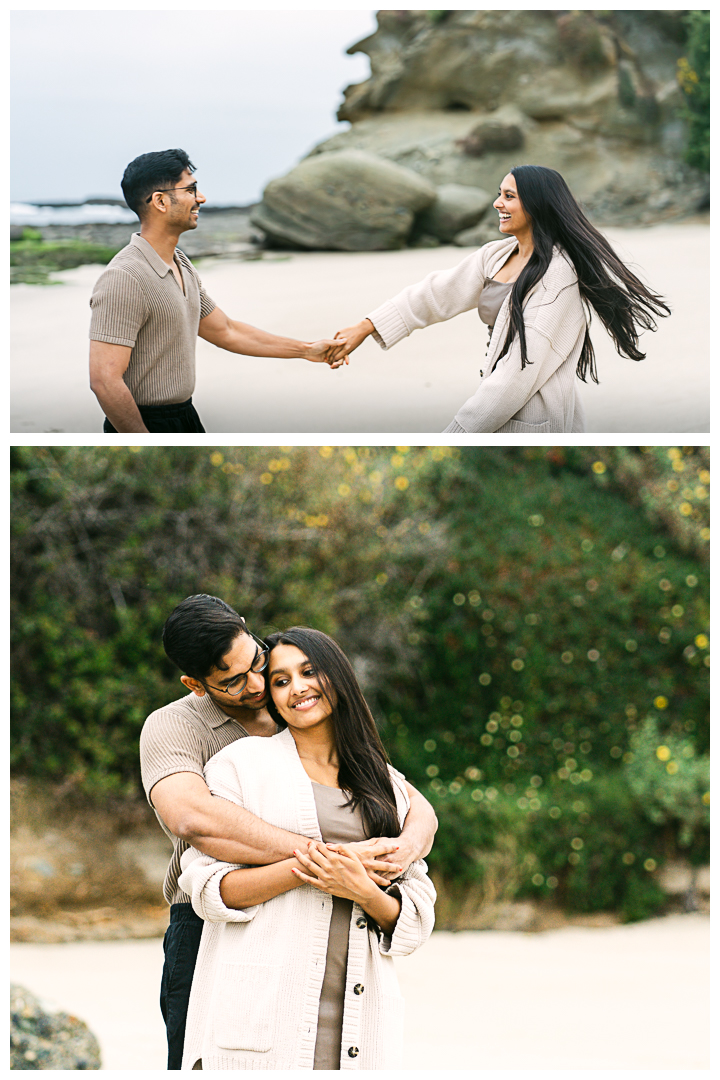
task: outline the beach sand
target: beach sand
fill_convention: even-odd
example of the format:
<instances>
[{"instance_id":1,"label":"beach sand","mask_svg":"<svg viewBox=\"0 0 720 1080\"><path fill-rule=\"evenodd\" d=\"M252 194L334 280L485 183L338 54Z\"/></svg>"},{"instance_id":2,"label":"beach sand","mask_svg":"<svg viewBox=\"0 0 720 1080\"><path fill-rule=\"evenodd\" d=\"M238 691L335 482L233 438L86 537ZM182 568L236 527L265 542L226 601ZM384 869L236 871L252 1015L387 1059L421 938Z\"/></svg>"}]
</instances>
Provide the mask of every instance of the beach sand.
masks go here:
<instances>
[{"instance_id":1,"label":"beach sand","mask_svg":"<svg viewBox=\"0 0 720 1080\"><path fill-rule=\"evenodd\" d=\"M465 399L476 389L488 334L473 311L416 333L386 353L370 338L352 355L350 366L337 370L296 360L237 357L198 339L196 388L193 399L208 432L229 434L284 433L441 433ZM648 359L638 363L619 357L597 319L592 326L601 385L580 385L589 433L697 433L709 431L709 226L696 222L604 231L620 255L651 287L669 300L674 314L640 340ZM207 291L228 315L275 333L308 339L333 335L429 272L454 266L471 252L449 246L392 252L268 254L260 261L204 260L197 264ZM89 296L102 267L85 266L57 275L65 284L52 287L17 285L11 287L12 340L11 431L18 434L49 431L101 433L102 414L87 384Z\"/></svg>"},{"instance_id":2,"label":"beach sand","mask_svg":"<svg viewBox=\"0 0 720 1080\"><path fill-rule=\"evenodd\" d=\"M404 1070L482 1070L485 1076L496 1071L579 1070L709 1070L709 998L710 940L708 916L692 914L670 916L632 925L591 928L574 927L534 934L495 931L434 934L422 949L395 962L406 1003ZM16 944L10 947L11 979L84 1019L100 1039L104 1070L161 1070L165 1068L164 1030L157 1000L163 959L160 939L46 945Z\"/></svg>"}]
</instances>

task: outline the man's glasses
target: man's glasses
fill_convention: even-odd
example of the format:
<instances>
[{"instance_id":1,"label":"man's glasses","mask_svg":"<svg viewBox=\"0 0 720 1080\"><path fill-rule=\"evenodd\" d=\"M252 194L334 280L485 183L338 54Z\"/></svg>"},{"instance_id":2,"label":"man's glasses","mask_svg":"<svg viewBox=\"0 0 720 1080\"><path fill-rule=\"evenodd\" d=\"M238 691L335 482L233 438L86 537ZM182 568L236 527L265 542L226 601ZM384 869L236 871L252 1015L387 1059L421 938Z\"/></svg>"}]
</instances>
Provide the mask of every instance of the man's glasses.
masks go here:
<instances>
[{"instance_id":1,"label":"man's glasses","mask_svg":"<svg viewBox=\"0 0 720 1080\"><path fill-rule=\"evenodd\" d=\"M205 684L208 688L234 696L239 695L245 688L250 673L258 673L264 670L268 663L269 651L265 643L253 635L249 634L257 644L253 661L248 671L239 674L222 687L213 686L209 684Z\"/></svg>"},{"instance_id":2,"label":"man's glasses","mask_svg":"<svg viewBox=\"0 0 720 1080\"><path fill-rule=\"evenodd\" d=\"M188 191L194 198L197 194L197 182L195 182L185 187L174 187L170 189L157 189L157 192L164 193L176 190ZM152 195L156 192L153 192L146 200L146 204L150 203L152 199Z\"/></svg>"}]
</instances>

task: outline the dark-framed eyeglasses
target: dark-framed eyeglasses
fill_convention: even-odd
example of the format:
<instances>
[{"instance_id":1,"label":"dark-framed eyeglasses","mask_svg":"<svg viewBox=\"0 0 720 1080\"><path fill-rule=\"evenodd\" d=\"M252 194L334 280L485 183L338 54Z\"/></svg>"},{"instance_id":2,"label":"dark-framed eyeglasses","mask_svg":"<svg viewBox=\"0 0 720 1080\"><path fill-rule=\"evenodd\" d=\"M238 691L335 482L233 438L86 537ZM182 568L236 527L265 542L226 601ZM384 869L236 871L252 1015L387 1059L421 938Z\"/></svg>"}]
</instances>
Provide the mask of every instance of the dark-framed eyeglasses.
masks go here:
<instances>
[{"instance_id":1,"label":"dark-framed eyeglasses","mask_svg":"<svg viewBox=\"0 0 720 1080\"><path fill-rule=\"evenodd\" d=\"M256 643L255 657L248 671L241 673L232 679L222 688L205 683L204 685L221 693L226 693L232 696L237 696L244 690L250 673L258 673L264 670L268 664L269 650L265 643L250 632L250 635Z\"/></svg>"},{"instance_id":2,"label":"dark-framed eyeglasses","mask_svg":"<svg viewBox=\"0 0 720 1080\"><path fill-rule=\"evenodd\" d=\"M196 182L184 187L175 187L168 189L158 189L151 194L146 200L146 204L150 203L152 199L152 195L156 193L164 193L176 190L187 191L195 198L197 194L197 182Z\"/></svg>"}]
</instances>

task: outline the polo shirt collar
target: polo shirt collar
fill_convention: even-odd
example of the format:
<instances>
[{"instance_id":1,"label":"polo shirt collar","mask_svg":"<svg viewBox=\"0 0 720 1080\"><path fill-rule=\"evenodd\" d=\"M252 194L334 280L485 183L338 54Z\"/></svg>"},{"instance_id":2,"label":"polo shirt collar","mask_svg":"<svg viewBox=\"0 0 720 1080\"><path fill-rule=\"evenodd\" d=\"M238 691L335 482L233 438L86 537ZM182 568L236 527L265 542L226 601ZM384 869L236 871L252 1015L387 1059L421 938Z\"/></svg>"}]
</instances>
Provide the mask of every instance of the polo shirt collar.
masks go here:
<instances>
[{"instance_id":1,"label":"polo shirt collar","mask_svg":"<svg viewBox=\"0 0 720 1080\"><path fill-rule=\"evenodd\" d=\"M137 247L150 265L161 278L172 272L171 267L162 259L149 242L142 237L139 232L131 235L130 241L131 245Z\"/></svg>"},{"instance_id":2,"label":"polo shirt collar","mask_svg":"<svg viewBox=\"0 0 720 1080\"><path fill-rule=\"evenodd\" d=\"M217 728L230 721L234 719L221 710L206 692L202 697L194 695L193 705L210 727ZM234 722L239 724L238 720Z\"/></svg>"}]
</instances>

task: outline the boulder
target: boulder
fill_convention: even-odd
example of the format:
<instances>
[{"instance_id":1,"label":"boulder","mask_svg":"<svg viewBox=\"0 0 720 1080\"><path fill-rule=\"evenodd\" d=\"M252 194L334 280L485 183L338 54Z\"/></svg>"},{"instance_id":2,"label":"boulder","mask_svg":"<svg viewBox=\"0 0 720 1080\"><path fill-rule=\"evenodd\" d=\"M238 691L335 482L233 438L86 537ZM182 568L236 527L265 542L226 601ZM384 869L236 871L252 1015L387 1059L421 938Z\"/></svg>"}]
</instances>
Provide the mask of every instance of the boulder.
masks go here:
<instances>
[{"instance_id":1,"label":"boulder","mask_svg":"<svg viewBox=\"0 0 720 1080\"><path fill-rule=\"evenodd\" d=\"M494 199L488 192L480 188L457 184L445 184L437 188L437 198L430 208L418 216L416 227L419 232L433 236L444 242L450 242L457 233L470 228L478 223Z\"/></svg>"},{"instance_id":2,"label":"boulder","mask_svg":"<svg viewBox=\"0 0 720 1080\"><path fill-rule=\"evenodd\" d=\"M430 206L437 196L434 185L409 169L360 150L350 149L310 156L283 177L270 182L264 191L262 203L251 214L251 223L265 233L272 244L308 249L356 251L394 249L404 246L418 212Z\"/></svg>"},{"instance_id":3,"label":"boulder","mask_svg":"<svg viewBox=\"0 0 720 1080\"><path fill-rule=\"evenodd\" d=\"M466 138L459 140L458 144L465 154L472 157L480 157L491 151L508 151L521 148L524 144L524 134L521 126L517 121L491 115L483 120L473 128Z\"/></svg>"},{"instance_id":4,"label":"boulder","mask_svg":"<svg viewBox=\"0 0 720 1080\"><path fill-rule=\"evenodd\" d=\"M101 1069L100 1048L96 1038L83 1021L38 998L25 988L11 984L11 1070L97 1070Z\"/></svg>"}]
</instances>

